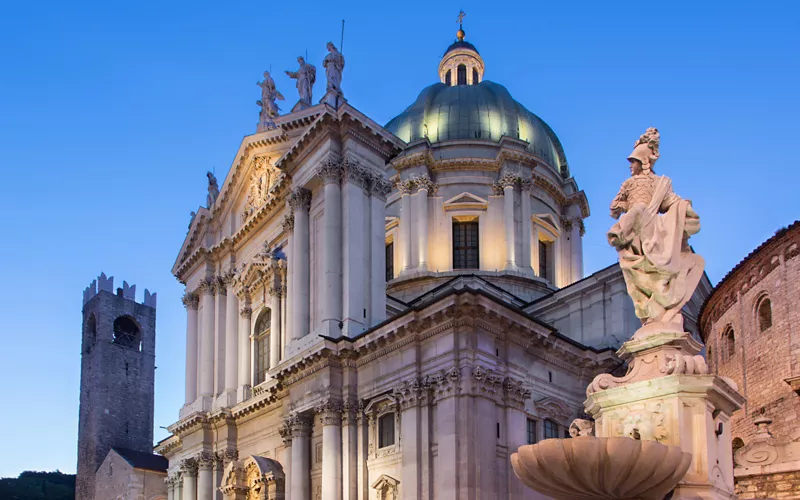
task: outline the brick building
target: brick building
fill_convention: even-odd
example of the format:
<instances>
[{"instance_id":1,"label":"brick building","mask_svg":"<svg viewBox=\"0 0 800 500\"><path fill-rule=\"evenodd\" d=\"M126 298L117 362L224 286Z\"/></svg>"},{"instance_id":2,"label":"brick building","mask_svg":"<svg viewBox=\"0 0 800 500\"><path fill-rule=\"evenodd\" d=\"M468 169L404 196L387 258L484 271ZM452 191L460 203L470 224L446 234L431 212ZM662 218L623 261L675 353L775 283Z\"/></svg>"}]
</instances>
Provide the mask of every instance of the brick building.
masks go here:
<instances>
[{"instance_id":1,"label":"brick building","mask_svg":"<svg viewBox=\"0 0 800 500\"><path fill-rule=\"evenodd\" d=\"M745 407L731 418L737 491L741 498L800 498L800 396L800 309L797 304L800 292L800 220L790 226L779 231L741 261L716 287L701 311L700 322L703 337L708 347L707 356L712 372L733 379L747 400Z\"/></svg>"}]
</instances>

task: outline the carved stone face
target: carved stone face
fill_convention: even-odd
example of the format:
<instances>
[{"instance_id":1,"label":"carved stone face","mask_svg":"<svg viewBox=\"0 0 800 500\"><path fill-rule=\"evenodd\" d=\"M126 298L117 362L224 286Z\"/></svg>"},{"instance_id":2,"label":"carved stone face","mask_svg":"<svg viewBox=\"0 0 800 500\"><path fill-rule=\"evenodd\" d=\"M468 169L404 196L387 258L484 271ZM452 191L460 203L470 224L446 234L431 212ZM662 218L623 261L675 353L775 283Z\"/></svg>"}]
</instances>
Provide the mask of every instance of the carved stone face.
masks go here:
<instances>
[{"instance_id":1,"label":"carved stone face","mask_svg":"<svg viewBox=\"0 0 800 500\"><path fill-rule=\"evenodd\" d=\"M642 171L642 162L636 159L630 159L630 167L631 175L637 175L641 173Z\"/></svg>"},{"instance_id":2,"label":"carved stone face","mask_svg":"<svg viewBox=\"0 0 800 500\"><path fill-rule=\"evenodd\" d=\"M301 66L305 64L304 58L301 56L302 57L298 57L297 60L298 62Z\"/></svg>"}]
</instances>

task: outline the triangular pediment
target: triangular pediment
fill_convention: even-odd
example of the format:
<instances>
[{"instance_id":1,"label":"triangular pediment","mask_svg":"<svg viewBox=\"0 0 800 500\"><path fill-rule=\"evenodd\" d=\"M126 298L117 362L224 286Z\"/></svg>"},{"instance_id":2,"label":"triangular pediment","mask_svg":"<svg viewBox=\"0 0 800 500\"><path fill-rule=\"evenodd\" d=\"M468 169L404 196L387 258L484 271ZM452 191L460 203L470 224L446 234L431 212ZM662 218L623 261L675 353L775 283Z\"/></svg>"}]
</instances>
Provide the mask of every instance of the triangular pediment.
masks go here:
<instances>
[{"instance_id":1,"label":"triangular pediment","mask_svg":"<svg viewBox=\"0 0 800 500\"><path fill-rule=\"evenodd\" d=\"M445 201L443 205L445 210L466 210L470 209L477 210L486 210L488 206L488 201L478 196L468 192L463 192Z\"/></svg>"}]
</instances>

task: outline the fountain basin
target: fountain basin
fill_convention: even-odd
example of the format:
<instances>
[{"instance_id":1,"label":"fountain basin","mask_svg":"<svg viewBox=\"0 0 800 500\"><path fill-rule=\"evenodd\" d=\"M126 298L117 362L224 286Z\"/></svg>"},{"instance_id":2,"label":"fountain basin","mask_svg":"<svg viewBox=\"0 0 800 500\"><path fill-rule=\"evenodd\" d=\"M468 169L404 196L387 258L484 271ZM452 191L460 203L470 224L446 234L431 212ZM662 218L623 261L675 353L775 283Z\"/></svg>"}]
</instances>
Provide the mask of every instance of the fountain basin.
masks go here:
<instances>
[{"instance_id":1,"label":"fountain basin","mask_svg":"<svg viewBox=\"0 0 800 500\"><path fill-rule=\"evenodd\" d=\"M692 455L675 446L669 446L653 441L643 441L625 437L602 438L591 436L585 436L568 439L548 439L536 444L523 446L510 457L515 474L529 487L556 500L662 500L683 478L691 463Z\"/></svg>"}]
</instances>

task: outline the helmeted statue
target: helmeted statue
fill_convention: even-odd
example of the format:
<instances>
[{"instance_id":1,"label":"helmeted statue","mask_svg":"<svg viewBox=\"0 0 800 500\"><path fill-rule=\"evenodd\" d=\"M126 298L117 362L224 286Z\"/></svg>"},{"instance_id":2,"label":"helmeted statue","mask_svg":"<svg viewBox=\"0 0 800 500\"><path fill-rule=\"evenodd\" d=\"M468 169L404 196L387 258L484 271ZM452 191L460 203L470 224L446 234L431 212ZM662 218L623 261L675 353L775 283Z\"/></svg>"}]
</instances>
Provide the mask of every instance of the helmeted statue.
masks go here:
<instances>
[{"instance_id":1,"label":"helmeted statue","mask_svg":"<svg viewBox=\"0 0 800 500\"><path fill-rule=\"evenodd\" d=\"M683 332L682 308L690 299L702 276L704 265L704 259L692 251L688 244L688 238L700 231L700 221L689 200L682 199L673 192L670 179L665 176L657 176L652 169L659 156L660 135L656 128L649 128L635 143L633 152L629 156L631 177L625 181L611 205L611 216L619 220L608 232L608 242L617 249L628 293L634 301L636 315L644 325L633 338L639 338L662 331Z\"/></svg>"},{"instance_id":2,"label":"helmeted statue","mask_svg":"<svg viewBox=\"0 0 800 500\"><path fill-rule=\"evenodd\" d=\"M255 101L261 108L259 116L258 132L275 128L274 118L279 117L279 108L274 100L284 100L284 96L277 90L273 79L268 71L264 71L264 81L256 83L261 88L262 96L261 100Z\"/></svg>"},{"instance_id":3,"label":"helmeted statue","mask_svg":"<svg viewBox=\"0 0 800 500\"><path fill-rule=\"evenodd\" d=\"M336 48L332 42L327 42L327 49L329 52L323 60L323 65L326 71L327 85L327 92L334 92L339 94L343 94L341 89L342 75L345 64L345 61L343 56Z\"/></svg>"},{"instance_id":4,"label":"helmeted statue","mask_svg":"<svg viewBox=\"0 0 800 500\"><path fill-rule=\"evenodd\" d=\"M219 194L219 188L218 183L216 178L212 172L208 171L207 173L208 183L207 208L211 208L215 202Z\"/></svg>"},{"instance_id":5,"label":"helmeted statue","mask_svg":"<svg viewBox=\"0 0 800 500\"><path fill-rule=\"evenodd\" d=\"M299 65L299 69L294 72L288 70L285 72L290 78L298 80L296 84L301 101L308 105L311 105L313 88L316 78L316 69L313 65L306 63L304 58L301 56L297 58Z\"/></svg>"}]
</instances>

